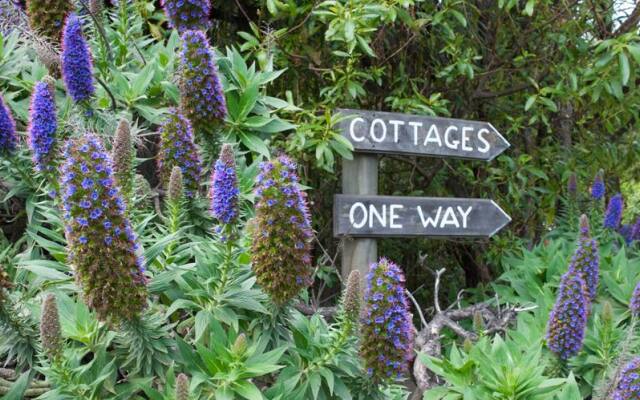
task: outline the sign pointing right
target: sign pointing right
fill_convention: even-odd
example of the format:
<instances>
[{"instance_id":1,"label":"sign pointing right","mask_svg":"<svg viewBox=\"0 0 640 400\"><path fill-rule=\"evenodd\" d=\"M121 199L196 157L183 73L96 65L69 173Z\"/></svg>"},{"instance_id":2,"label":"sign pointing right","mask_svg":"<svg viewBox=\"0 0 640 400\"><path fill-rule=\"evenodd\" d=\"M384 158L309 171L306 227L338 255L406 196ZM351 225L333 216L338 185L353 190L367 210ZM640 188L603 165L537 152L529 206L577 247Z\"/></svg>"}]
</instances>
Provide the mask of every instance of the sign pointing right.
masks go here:
<instances>
[{"instance_id":1,"label":"sign pointing right","mask_svg":"<svg viewBox=\"0 0 640 400\"><path fill-rule=\"evenodd\" d=\"M494 201L482 199L417 197L354 195L345 195L337 194L334 198L334 236L371 237L454 237L489 238L509 223L511 219Z\"/></svg>"},{"instance_id":2,"label":"sign pointing right","mask_svg":"<svg viewBox=\"0 0 640 400\"><path fill-rule=\"evenodd\" d=\"M511 145L503 137L490 123L476 121L413 115L385 112L345 109L338 109L337 112L344 117L338 124L341 134L351 142L356 152L375 153L403 154L483 160L489 161L496 157Z\"/></svg>"}]
</instances>

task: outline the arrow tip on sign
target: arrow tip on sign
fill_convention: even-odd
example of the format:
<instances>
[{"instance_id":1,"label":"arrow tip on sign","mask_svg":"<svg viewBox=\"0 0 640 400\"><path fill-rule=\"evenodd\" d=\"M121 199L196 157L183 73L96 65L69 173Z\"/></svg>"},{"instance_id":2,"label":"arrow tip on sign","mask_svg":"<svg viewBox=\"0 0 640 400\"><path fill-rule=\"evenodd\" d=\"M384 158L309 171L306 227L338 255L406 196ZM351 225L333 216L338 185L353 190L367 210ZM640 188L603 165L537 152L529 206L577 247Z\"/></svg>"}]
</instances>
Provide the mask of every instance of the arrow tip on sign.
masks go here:
<instances>
[{"instance_id":1,"label":"arrow tip on sign","mask_svg":"<svg viewBox=\"0 0 640 400\"><path fill-rule=\"evenodd\" d=\"M491 161L494 159L512 145L504 138L504 137L491 123L487 123L493 131L499 140L502 144L502 146L497 146L499 149L499 151L495 152L491 157L487 159L487 162Z\"/></svg>"},{"instance_id":2,"label":"arrow tip on sign","mask_svg":"<svg viewBox=\"0 0 640 400\"><path fill-rule=\"evenodd\" d=\"M494 235L507 225L512 221L512 219L495 201L491 200L492 205L496 208L498 217L502 217L503 221L500 222L494 231L492 231L489 235L490 238Z\"/></svg>"}]
</instances>

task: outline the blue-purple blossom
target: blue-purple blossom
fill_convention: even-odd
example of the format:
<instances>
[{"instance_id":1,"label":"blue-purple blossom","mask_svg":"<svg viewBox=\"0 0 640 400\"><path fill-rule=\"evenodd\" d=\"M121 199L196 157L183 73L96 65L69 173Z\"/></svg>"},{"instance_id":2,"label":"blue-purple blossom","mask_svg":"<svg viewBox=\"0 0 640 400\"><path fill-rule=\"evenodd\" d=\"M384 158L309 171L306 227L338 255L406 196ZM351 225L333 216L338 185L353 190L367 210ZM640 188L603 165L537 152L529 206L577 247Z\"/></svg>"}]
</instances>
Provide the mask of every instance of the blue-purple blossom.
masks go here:
<instances>
[{"instance_id":1,"label":"blue-purple blossom","mask_svg":"<svg viewBox=\"0 0 640 400\"><path fill-rule=\"evenodd\" d=\"M197 130L206 129L222 121L226 116L227 110L223 87L219 78L213 52L210 50L208 41L204 33L200 31L188 30L182 36L182 50L180 56L181 64L179 89L181 94L180 107L186 116Z\"/></svg>"},{"instance_id":2,"label":"blue-purple blossom","mask_svg":"<svg viewBox=\"0 0 640 400\"><path fill-rule=\"evenodd\" d=\"M640 240L640 217L638 217L633 225L632 224L631 231L631 237L632 241L636 241Z\"/></svg>"},{"instance_id":3,"label":"blue-purple blossom","mask_svg":"<svg viewBox=\"0 0 640 400\"><path fill-rule=\"evenodd\" d=\"M599 279L599 252L597 242L590 235L588 219L586 215L582 215L580 219L580 234L578 240L578 245L570 263L569 270L571 272L578 273L584 281L586 285L588 293L587 292L588 299L592 300L596 297Z\"/></svg>"},{"instance_id":4,"label":"blue-purple blossom","mask_svg":"<svg viewBox=\"0 0 640 400\"><path fill-rule=\"evenodd\" d=\"M622 195L618 193L610 199L604 218L603 227L611 229L616 230L619 226L621 222L624 205Z\"/></svg>"},{"instance_id":5,"label":"blue-purple blossom","mask_svg":"<svg viewBox=\"0 0 640 400\"><path fill-rule=\"evenodd\" d=\"M54 147L56 142L57 118L55 100L51 85L43 80L35 84L32 96L30 110L30 118L28 130L28 143L32 153L35 167L37 171L50 171L54 169L53 161L55 157Z\"/></svg>"},{"instance_id":6,"label":"blue-purple blossom","mask_svg":"<svg viewBox=\"0 0 640 400\"><path fill-rule=\"evenodd\" d=\"M92 134L88 133L80 137L68 140L64 148L61 182L62 208L68 247L69 262L73 266L77 282L82 289L84 301L95 310L99 319L114 322L136 318L146 305L146 280L144 274L144 263L139 246L137 237L126 214L126 205L113 179L112 162L101 141Z\"/></svg>"},{"instance_id":7,"label":"blue-purple blossom","mask_svg":"<svg viewBox=\"0 0 640 400\"><path fill-rule=\"evenodd\" d=\"M615 389L612 396L612 400L636 400L640 399L640 357L635 357L622 368L617 382L615 382Z\"/></svg>"},{"instance_id":8,"label":"blue-purple blossom","mask_svg":"<svg viewBox=\"0 0 640 400\"><path fill-rule=\"evenodd\" d=\"M367 275L361 324L361 339L360 354L364 362L368 374L376 382L389 382L401 377L407 372L408 365L413 356L413 345L414 333L405 290L405 280L403 272L396 264L385 258L381 258L378 263L372 263Z\"/></svg>"},{"instance_id":9,"label":"blue-purple blossom","mask_svg":"<svg viewBox=\"0 0 640 400\"><path fill-rule=\"evenodd\" d=\"M15 122L13 118L10 110L6 104L3 97L0 95L0 154L7 154L14 150L17 142Z\"/></svg>"},{"instance_id":10,"label":"blue-purple blossom","mask_svg":"<svg viewBox=\"0 0 640 400\"><path fill-rule=\"evenodd\" d=\"M209 0L164 0L164 10L170 25L181 33L187 30L199 30L206 31L210 26L209 14L211 6Z\"/></svg>"},{"instance_id":11,"label":"blue-purple blossom","mask_svg":"<svg viewBox=\"0 0 640 400\"><path fill-rule=\"evenodd\" d=\"M251 226L252 239L252 249L251 253L252 267L256 275L258 283L277 305L281 305L292 299L304 288L312 284L311 251L312 230L305 192L300 191L296 171L297 165L287 157L283 155L272 161L260 163L260 172L257 177L257 187L255 192L257 197L256 214ZM290 208L284 204L290 199L295 203Z\"/></svg>"},{"instance_id":12,"label":"blue-purple blossom","mask_svg":"<svg viewBox=\"0 0 640 400\"><path fill-rule=\"evenodd\" d=\"M168 117L160 128L160 149L158 153L158 165L161 181L164 187L168 187L172 169L175 166L180 167L183 177L183 184L185 196L191 198L195 196L198 192L201 169L201 163L198 150L194 142L193 131L190 121L186 118L176 109L170 109Z\"/></svg>"},{"instance_id":13,"label":"blue-purple blossom","mask_svg":"<svg viewBox=\"0 0 640 400\"><path fill-rule=\"evenodd\" d=\"M81 102L88 99L94 94L95 88L94 88L92 59L90 51L82 31L82 23L78 16L74 14L70 14L66 22L63 33L61 59L63 80L68 93L75 102Z\"/></svg>"},{"instance_id":14,"label":"blue-purple blossom","mask_svg":"<svg viewBox=\"0 0 640 400\"><path fill-rule=\"evenodd\" d=\"M635 317L640 317L640 283L639 281L635 287L630 300L630 305L629 305L632 315L637 316Z\"/></svg>"},{"instance_id":15,"label":"blue-purple blossom","mask_svg":"<svg viewBox=\"0 0 640 400\"><path fill-rule=\"evenodd\" d=\"M219 221L224 224L232 223L238 216L238 199L239 191L237 181L235 158L231 145L223 144L220 155L214 166L211 189L211 208L213 216Z\"/></svg>"},{"instance_id":16,"label":"blue-purple blossom","mask_svg":"<svg viewBox=\"0 0 640 400\"><path fill-rule=\"evenodd\" d=\"M599 170L594 179L591 189L591 195L594 200L598 201L604 198L605 192L605 187L603 174L604 174L603 170Z\"/></svg>"},{"instance_id":17,"label":"blue-purple blossom","mask_svg":"<svg viewBox=\"0 0 640 400\"><path fill-rule=\"evenodd\" d=\"M562 276L559 287L556 302L550 314L547 329L547 344L550 350L557 355L560 359L565 360L575 355L581 350L585 333L588 310L588 304L586 284L580 275L570 271Z\"/></svg>"}]
</instances>

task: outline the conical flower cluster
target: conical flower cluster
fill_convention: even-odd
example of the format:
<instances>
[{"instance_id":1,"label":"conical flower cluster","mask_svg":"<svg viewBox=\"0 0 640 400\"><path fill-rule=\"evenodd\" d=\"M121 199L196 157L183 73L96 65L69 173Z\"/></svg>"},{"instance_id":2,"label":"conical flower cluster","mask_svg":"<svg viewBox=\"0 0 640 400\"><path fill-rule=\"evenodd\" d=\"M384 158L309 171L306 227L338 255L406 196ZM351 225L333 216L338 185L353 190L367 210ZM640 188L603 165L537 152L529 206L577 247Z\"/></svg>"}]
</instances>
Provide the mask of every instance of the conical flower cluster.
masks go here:
<instances>
[{"instance_id":1,"label":"conical flower cluster","mask_svg":"<svg viewBox=\"0 0 640 400\"><path fill-rule=\"evenodd\" d=\"M63 31L61 60L63 80L68 93L75 102L81 102L90 98L94 93L93 70L91 54L88 46L82 31L82 23L78 16L74 14L70 14L67 20Z\"/></svg>"},{"instance_id":2,"label":"conical flower cluster","mask_svg":"<svg viewBox=\"0 0 640 400\"><path fill-rule=\"evenodd\" d=\"M190 30L185 32L182 36L181 67L181 73L179 86L181 97L180 107L187 117L192 122L195 129L201 129L224 120L227 113L226 102L215 62L213 53L210 49L206 36L203 32Z\"/></svg>"},{"instance_id":3,"label":"conical flower cluster","mask_svg":"<svg viewBox=\"0 0 640 400\"><path fill-rule=\"evenodd\" d=\"M211 188L211 208L213 216L220 222L224 224L229 224L234 222L238 216L238 201L239 191L237 181L235 158L233 151L232 146L228 144L223 144L219 157L215 164Z\"/></svg>"},{"instance_id":4,"label":"conical flower cluster","mask_svg":"<svg viewBox=\"0 0 640 400\"><path fill-rule=\"evenodd\" d=\"M13 284L9 276L5 270L4 269L2 265L0 265L0 306L1 308L2 304L6 297L6 295L5 291L7 291L13 288Z\"/></svg>"},{"instance_id":5,"label":"conical flower cluster","mask_svg":"<svg viewBox=\"0 0 640 400\"><path fill-rule=\"evenodd\" d=\"M4 101L1 95L0 97L0 155L9 153L15 149L17 142L15 122L13 118L10 110Z\"/></svg>"},{"instance_id":6,"label":"conical flower cluster","mask_svg":"<svg viewBox=\"0 0 640 400\"><path fill-rule=\"evenodd\" d=\"M126 200L130 197L133 189L133 152L132 141L129 123L126 119L121 119L116 130L115 138L113 143L112 154L114 174L115 180Z\"/></svg>"},{"instance_id":7,"label":"conical flower cluster","mask_svg":"<svg viewBox=\"0 0 640 400\"><path fill-rule=\"evenodd\" d=\"M183 182L182 171L179 166L174 166L172 169L168 186L167 195L167 199L171 202L178 205L182 198L183 192Z\"/></svg>"},{"instance_id":8,"label":"conical flower cluster","mask_svg":"<svg viewBox=\"0 0 640 400\"><path fill-rule=\"evenodd\" d=\"M30 114L30 118L28 130L28 143L33 155L33 161L37 171L50 171L54 169L56 135L57 127L57 117L54 93L50 84L44 81L41 81L35 84L31 101Z\"/></svg>"},{"instance_id":9,"label":"conical flower cluster","mask_svg":"<svg viewBox=\"0 0 640 400\"><path fill-rule=\"evenodd\" d=\"M599 252L596 240L590 237L590 233L589 224L587 216L583 214L580 218L580 233L578 241L578 246L572 258L569 268L569 272L579 274L586 284L588 299L594 300L596 296L599 280Z\"/></svg>"},{"instance_id":10,"label":"conical flower cluster","mask_svg":"<svg viewBox=\"0 0 640 400\"><path fill-rule=\"evenodd\" d=\"M65 228L69 251L69 261L73 265L77 282L82 289L86 303L97 312L98 317L102 320L120 321L135 318L146 305L146 292L143 261L138 254L139 247L137 238L126 215L126 206L114 181L112 165L101 141L93 134L86 134L82 137L67 141L64 151L64 161L61 179Z\"/></svg>"},{"instance_id":11,"label":"conical flower cluster","mask_svg":"<svg viewBox=\"0 0 640 400\"><path fill-rule=\"evenodd\" d=\"M261 171L257 177L257 194L256 214L252 227L253 232L252 251L252 266L260 285L276 304L281 305L292 299L304 288L310 285L312 272L310 255L312 232L305 193L299 189L295 163L284 154L273 161L260 163Z\"/></svg>"},{"instance_id":12,"label":"conical flower cluster","mask_svg":"<svg viewBox=\"0 0 640 400\"><path fill-rule=\"evenodd\" d=\"M181 33L188 30L199 30L206 31L210 26L209 14L211 6L209 0L164 0L164 10L170 25Z\"/></svg>"},{"instance_id":13,"label":"conical flower cluster","mask_svg":"<svg viewBox=\"0 0 640 400\"><path fill-rule=\"evenodd\" d=\"M47 355L51 360L55 360L62 355L62 338L57 305L55 296L52 294L47 294L43 302L40 323L40 337L43 349Z\"/></svg>"},{"instance_id":14,"label":"conical flower cluster","mask_svg":"<svg viewBox=\"0 0 640 400\"><path fill-rule=\"evenodd\" d=\"M640 357L636 357L627 364L625 365L620 374L620 376L612 396L612 400L635 400L640 399Z\"/></svg>"},{"instance_id":15,"label":"conical flower cluster","mask_svg":"<svg viewBox=\"0 0 640 400\"><path fill-rule=\"evenodd\" d=\"M567 185L567 190L570 197L576 197L578 188L577 176L578 175L574 172L573 171L569 177Z\"/></svg>"},{"instance_id":16,"label":"conical flower cluster","mask_svg":"<svg viewBox=\"0 0 640 400\"><path fill-rule=\"evenodd\" d=\"M362 297L360 281L361 278L359 270L353 270L349 275L343 300L343 310L345 318L350 321L355 322L359 319Z\"/></svg>"},{"instance_id":17,"label":"conical flower cluster","mask_svg":"<svg viewBox=\"0 0 640 400\"><path fill-rule=\"evenodd\" d=\"M69 0L28 0L26 5L27 7L26 11L29 18L29 23L32 30L47 37L52 43L56 44L60 42L60 38L64 23L67 16L74 8L73 2Z\"/></svg>"},{"instance_id":18,"label":"conical flower cluster","mask_svg":"<svg viewBox=\"0 0 640 400\"><path fill-rule=\"evenodd\" d=\"M183 180L184 192L187 197L194 197L198 192L201 169L201 163L197 147L194 142L193 131L190 121L175 109L170 109L168 117L160 129L160 149L158 153L158 165L161 181L164 187L168 185L173 167L177 166L181 168L183 176Z\"/></svg>"},{"instance_id":19,"label":"conical flower cluster","mask_svg":"<svg viewBox=\"0 0 640 400\"><path fill-rule=\"evenodd\" d=\"M618 228L621 222L624 205L622 195L618 193L610 199L604 218L603 224L604 228L614 229L614 230Z\"/></svg>"},{"instance_id":20,"label":"conical flower cluster","mask_svg":"<svg viewBox=\"0 0 640 400\"><path fill-rule=\"evenodd\" d=\"M189 400L189 379L186 374L180 373L176 380L176 391L175 400Z\"/></svg>"},{"instance_id":21,"label":"conical flower cluster","mask_svg":"<svg viewBox=\"0 0 640 400\"><path fill-rule=\"evenodd\" d=\"M588 301L585 291L586 285L580 275L569 271L562 276L556 302L550 314L547 329L547 342L549 349L561 359L565 360L577 354L582 347L585 331L587 319Z\"/></svg>"},{"instance_id":22,"label":"conical flower cluster","mask_svg":"<svg viewBox=\"0 0 640 400\"><path fill-rule=\"evenodd\" d=\"M366 278L366 285L364 297L364 308L362 317L360 354L363 359L368 374L374 381L381 382L391 381L403 376L413 355L413 345L414 333L405 290L405 279L401 269L394 263L385 258L381 258L378 263L373 263Z\"/></svg>"},{"instance_id":23,"label":"conical flower cluster","mask_svg":"<svg viewBox=\"0 0 640 400\"><path fill-rule=\"evenodd\" d=\"M640 282L638 282L633 291L632 296L630 300L630 310L633 316L638 317L640 317Z\"/></svg>"},{"instance_id":24,"label":"conical flower cluster","mask_svg":"<svg viewBox=\"0 0 640 400\"><path fill-rule=\"evenodd\" d=\"M591 189L591 195L594 200L600 200L604 198L605 193L604 174L603 170L599 170L594 179Z\"/></svg>"}]
</instances>

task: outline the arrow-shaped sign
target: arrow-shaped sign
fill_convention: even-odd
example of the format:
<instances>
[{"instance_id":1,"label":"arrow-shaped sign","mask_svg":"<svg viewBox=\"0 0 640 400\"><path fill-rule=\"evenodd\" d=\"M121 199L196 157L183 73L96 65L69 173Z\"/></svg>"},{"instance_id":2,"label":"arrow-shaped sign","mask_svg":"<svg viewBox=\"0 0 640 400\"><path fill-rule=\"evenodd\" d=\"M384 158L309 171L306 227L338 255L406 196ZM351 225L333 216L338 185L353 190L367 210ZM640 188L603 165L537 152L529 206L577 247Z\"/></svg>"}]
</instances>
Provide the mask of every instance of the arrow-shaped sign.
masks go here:
<instances>
[{"instance_id":1,"label":"arrow-shaped sign","mask_svg":"<svg viewBox=\"0 0 640 400\"><path fill-rule=\"evenodd\" d=\"M413 115L385 112L345 109L339 109L335 111L343 117L338 124L341 134L350 141L357 152L403 154L483 160L490 161L510 146L503 136L489 123L476 121Z\"/></svg>"},{"instance_id":2,"label":"arrow-shaped sign","mask_svg":"<svg viewBox=\"0 0 640 400\"><path fill-rule=\"evenodd\" d=\"M492 200L477 199L420 197L351 195L336 194L334 198L334 236L370 237L413 237L417 236L434 237L491 237L510 222L511 218Z\"/></svg>"}]
</instances>

